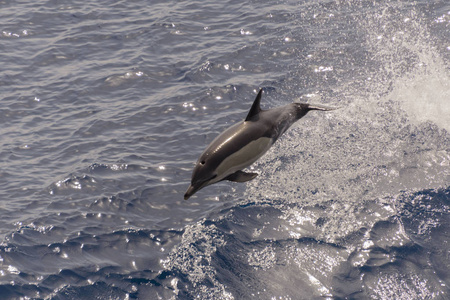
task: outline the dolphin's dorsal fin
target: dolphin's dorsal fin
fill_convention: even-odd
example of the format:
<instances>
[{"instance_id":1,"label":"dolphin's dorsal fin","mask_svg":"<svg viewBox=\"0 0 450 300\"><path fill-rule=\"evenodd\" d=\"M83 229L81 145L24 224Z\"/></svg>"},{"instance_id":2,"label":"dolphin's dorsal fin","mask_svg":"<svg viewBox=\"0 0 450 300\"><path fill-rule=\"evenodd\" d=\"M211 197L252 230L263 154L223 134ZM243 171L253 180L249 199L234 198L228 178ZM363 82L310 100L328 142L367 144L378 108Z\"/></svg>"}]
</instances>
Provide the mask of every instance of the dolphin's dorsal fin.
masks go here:
<instances>
[{"instance_id":1,"label":"dolphin's dorsal fin","mask_svg":"<svg viewBox=\"0 0 450 300\"><path fill-rule=\"evenodd\" d=\"M260 89L260 90L254 101L254 102L245 120L246 121L250 121L250 119L261 112L260 103L262 93L262 89Z\"/></svg>"}]
</instances>

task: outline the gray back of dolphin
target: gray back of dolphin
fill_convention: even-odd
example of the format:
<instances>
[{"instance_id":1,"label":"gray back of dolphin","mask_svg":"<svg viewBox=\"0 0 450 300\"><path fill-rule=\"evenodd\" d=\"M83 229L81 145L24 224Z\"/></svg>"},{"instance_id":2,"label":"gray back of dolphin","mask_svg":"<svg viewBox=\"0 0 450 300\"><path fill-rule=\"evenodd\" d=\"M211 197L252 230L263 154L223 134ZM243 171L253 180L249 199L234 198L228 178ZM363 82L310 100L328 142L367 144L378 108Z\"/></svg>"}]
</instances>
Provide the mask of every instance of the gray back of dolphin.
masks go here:
<instances>
[{"instance_id":1,"label":"gray back of dolphin","mask_svg":"<svg viewBox=\"0 0 450 300\"><path fill-rule=\"evenodd\" d=\"M258 173L248 173L241 171L252 164L265 153L275 142L291 125L304 116L311 110L329 111L335 109L321 106L304 103L292 103L284 106L266 110L260 109L260 103L262 92L261 88L245 120L230 127L213 140L200 156L194 168L190 185L184 197L185 201L197 191L206 186L222 180L228 180L238 182L243 182L248 181L256 177Z\"/></svg>"}]
</instances>

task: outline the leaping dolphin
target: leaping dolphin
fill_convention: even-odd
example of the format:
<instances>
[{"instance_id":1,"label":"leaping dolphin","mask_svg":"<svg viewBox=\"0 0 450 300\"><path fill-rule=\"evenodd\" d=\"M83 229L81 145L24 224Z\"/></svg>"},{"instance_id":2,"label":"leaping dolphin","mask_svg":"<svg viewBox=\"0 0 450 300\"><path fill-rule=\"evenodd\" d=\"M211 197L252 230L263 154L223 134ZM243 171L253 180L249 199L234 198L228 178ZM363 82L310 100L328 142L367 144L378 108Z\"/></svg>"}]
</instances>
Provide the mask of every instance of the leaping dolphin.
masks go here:
<instances>
[{"instance_id":1,"label":"leaping dolphin","mask_svg":"<svg viewBox=\"0 0 450 300\"><path fill-rule=\"evenodd\" d=\"M199 158L193 170L191 183L184 196L185 200L204 187L223 180L227 180L237 182L245 182L253 179L259 174L243 172L242 169L249 166L262 156L291 125L304 116L311 110L316 110L327 111L335 109L321 106L304 103L292 103L284 106L266 110L260 109L260 103L262 92L261 88L245 120L232 126L216 137L204 151Z\"/></svg>"}]
</instances>

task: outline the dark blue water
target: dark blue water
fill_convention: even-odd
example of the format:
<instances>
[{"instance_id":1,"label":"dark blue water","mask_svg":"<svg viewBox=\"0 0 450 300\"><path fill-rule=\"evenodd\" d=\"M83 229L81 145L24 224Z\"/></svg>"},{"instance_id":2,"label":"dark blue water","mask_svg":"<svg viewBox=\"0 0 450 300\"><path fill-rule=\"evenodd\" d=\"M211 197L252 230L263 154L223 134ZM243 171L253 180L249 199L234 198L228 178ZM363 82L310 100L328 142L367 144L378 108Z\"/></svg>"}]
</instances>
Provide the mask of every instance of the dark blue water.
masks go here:
<instances>
[{"instance_id":1,"label":"dark blue water","mask_svg":"<svg viewBox=\"0 0 450 300\"><path fill-rule=\"evenodd\" d=\"M450 299L450 5L447 0L417 1L81 1L0 1L0 299ZM341 107L336 112L311 112L294 126L251 168L261 175L247 183L222 182L203 189L187 201L182 200L196 159L209 142L224 129L245 117L259 88L264 88L263 109L301 101Z\"/></svg>"}]
</instances>

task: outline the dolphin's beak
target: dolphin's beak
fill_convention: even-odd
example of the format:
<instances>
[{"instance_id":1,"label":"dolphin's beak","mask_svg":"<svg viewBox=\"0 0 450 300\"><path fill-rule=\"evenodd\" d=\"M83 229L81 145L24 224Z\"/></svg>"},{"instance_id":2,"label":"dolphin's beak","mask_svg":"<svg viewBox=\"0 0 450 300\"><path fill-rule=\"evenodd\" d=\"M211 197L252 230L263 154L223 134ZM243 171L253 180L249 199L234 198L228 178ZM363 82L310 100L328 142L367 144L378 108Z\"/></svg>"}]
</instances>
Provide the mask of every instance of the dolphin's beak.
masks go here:
<instances>
[{"instance_id":1,"label":"dolphin's beak","mask_svg":"<svg viewBox=\"0 0 450 300\"><path fill-rule=\"evenodd\" d=\"M191 184L187 190L184 196L184 200L188 200L192 195L200 189L200 187L198 186L194 186Z\"/></svg>"},{"instance_id":2,"label":"dolphin's beak","mask_svg":"<svg viewBox=\"0 0 450 300\"><path fill-rule=\"evenodd\" d=\"M213 175L212 177L207 180L202 181L198 181L193 184L191 183L186 192L184 196L184 199L187 200L195 193L199 190L206 186L210 184L211 180L212 180L217 177L217 175Z\"/></svg>"}]
</instances>

